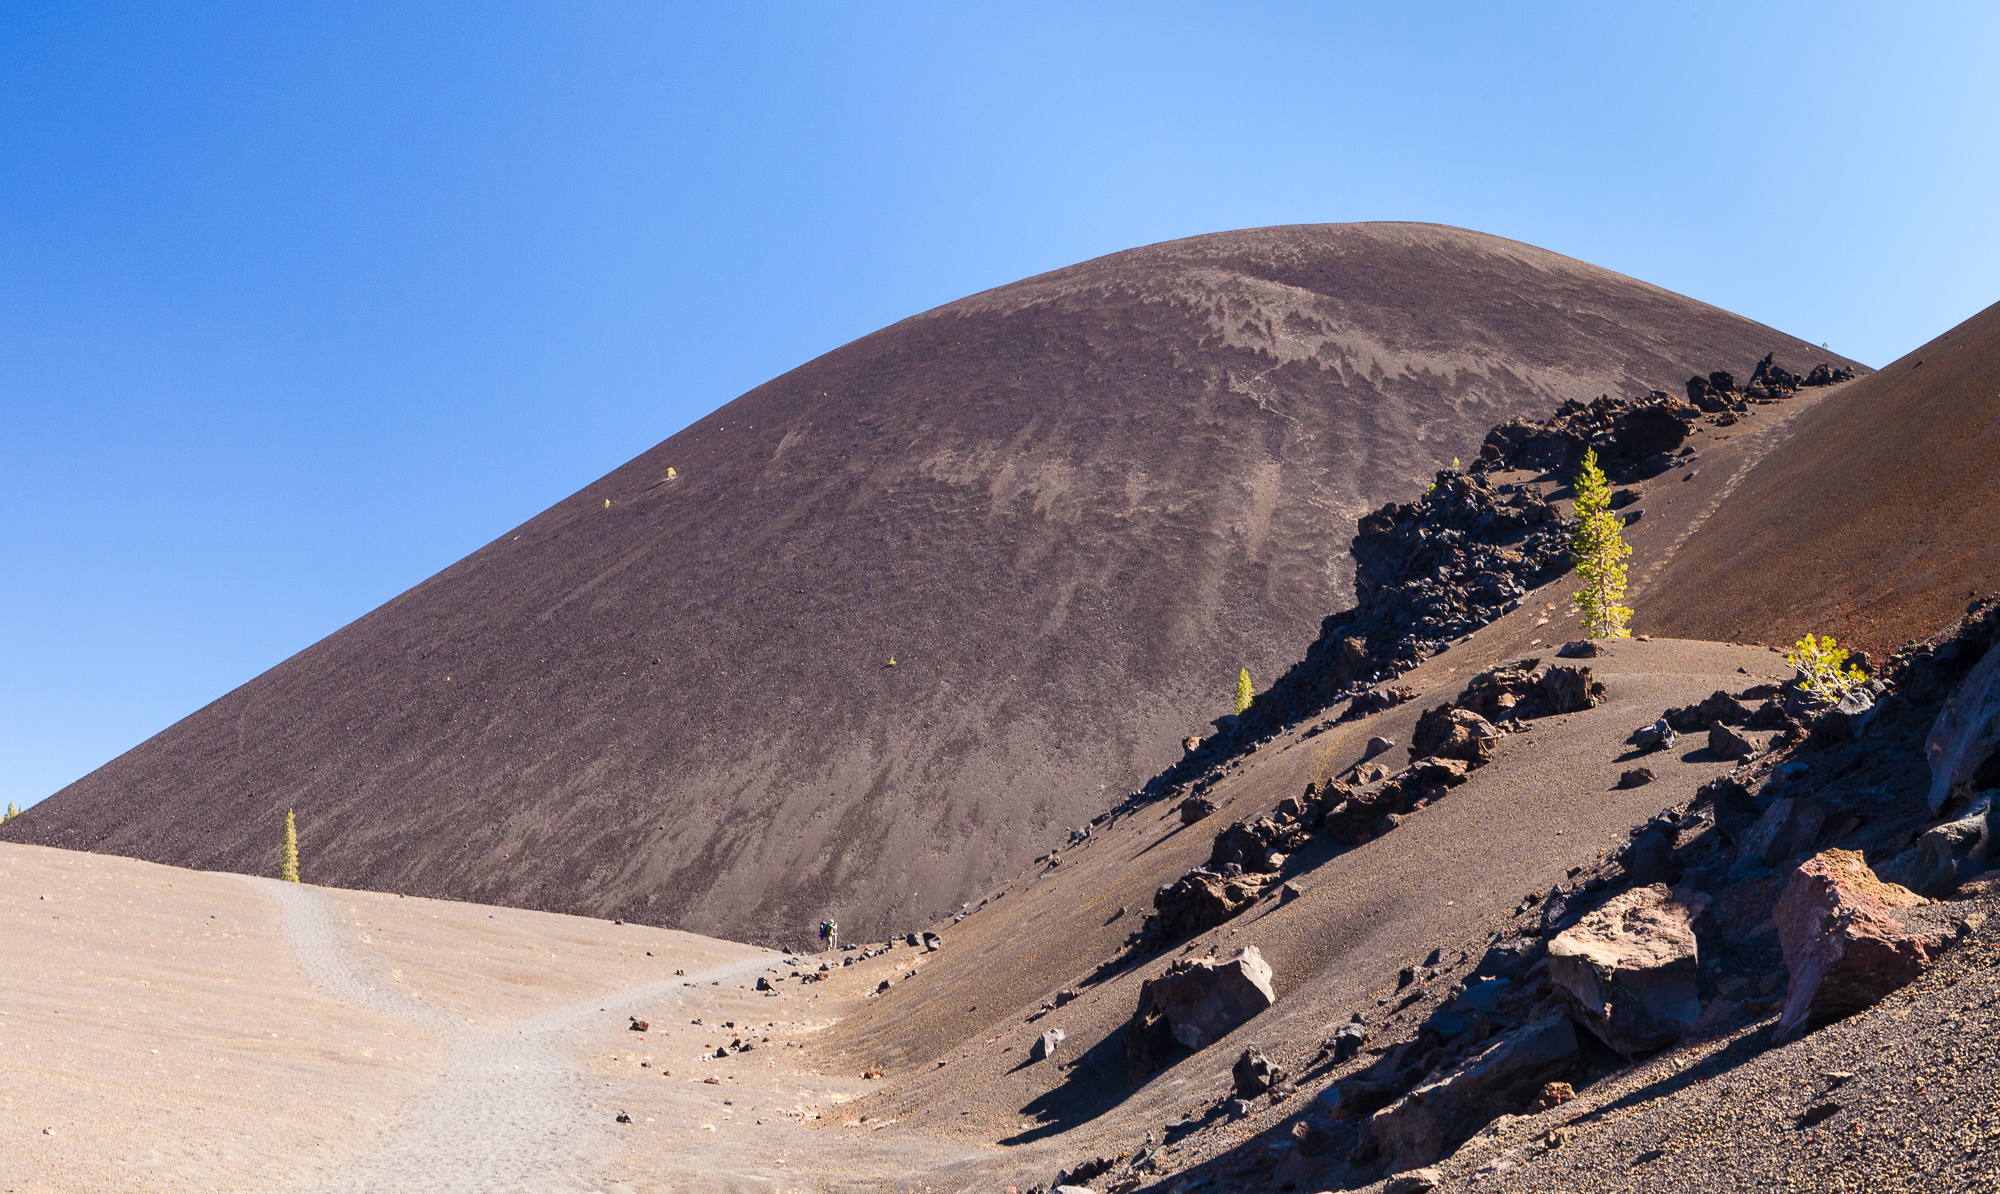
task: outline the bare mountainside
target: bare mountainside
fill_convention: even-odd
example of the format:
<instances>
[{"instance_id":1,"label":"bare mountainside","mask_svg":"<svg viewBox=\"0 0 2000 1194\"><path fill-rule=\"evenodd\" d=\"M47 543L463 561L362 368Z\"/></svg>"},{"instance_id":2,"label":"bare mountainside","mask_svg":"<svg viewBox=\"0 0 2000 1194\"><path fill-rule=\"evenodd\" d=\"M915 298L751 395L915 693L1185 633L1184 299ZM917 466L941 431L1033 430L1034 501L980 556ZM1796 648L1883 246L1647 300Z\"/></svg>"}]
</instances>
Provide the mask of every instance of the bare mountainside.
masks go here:
<instances>
[{"instance_id":1,"label":"bare mountainside","mask_svg":"<svg viewBox=\"0 0 2000 1194\"><path fill-rule=\"evenodd\" d=\"M1349 543L1357 516L1477 447L1490 426L1574 399L1676 388L1690 373L1747 369L1767 351L1802 366L1841 359L1743 318L1599 268L1517 243L1437 225L1378 224L1276 228L1205 236L1116 254L968 298L883 329L755 389L479 551L99 769L8 824L4 837L197 867L272 873L284 809L297 808L309 880L599 915L743 938L795 940L825 914L868 934L954 907L1180 755L1179 738L1221 712L1239 666L1263 680L1299 658L1321 618L1350 601Z\"/></svg>"},{"instance_id":2,"label":"bare mountainside","mask_svg":"<svg viewBox=\"0 0 2000 1194\"><path fill-rule=\"evenodd\" d=\"M1883 369L1841 389L1794 420L1777 446L1750 472L1666 566L1649 596L1647 613L1661 632L1692 637L1788 641L1804 630L1830 633L1881 656L1909 638L1922 638L1960 613L1973 595L1991 595L2000 572L1993 479L2000 474L2000 309L1996 304Z\"/></svg>"}]
</instances>

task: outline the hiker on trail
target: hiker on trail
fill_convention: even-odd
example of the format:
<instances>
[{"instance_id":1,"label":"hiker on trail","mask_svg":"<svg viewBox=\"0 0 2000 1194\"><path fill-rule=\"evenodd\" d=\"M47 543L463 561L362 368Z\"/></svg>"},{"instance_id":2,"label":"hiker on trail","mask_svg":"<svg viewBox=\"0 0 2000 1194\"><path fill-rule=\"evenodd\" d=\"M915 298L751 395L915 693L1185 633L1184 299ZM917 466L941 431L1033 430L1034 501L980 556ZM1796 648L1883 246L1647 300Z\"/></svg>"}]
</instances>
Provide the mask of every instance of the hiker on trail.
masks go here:
<instances>
[{"instance_id":1,"label":"hiker on trail","mask_svg":"<svg viewBox=\"0 0 2000 1194\"><path fill-rule=\"evenodd\" d=\"M829 919L821 922L819 928L819 935L822 942L823 948L838 949L838 923Z\"/></svg>"}]
</instances>

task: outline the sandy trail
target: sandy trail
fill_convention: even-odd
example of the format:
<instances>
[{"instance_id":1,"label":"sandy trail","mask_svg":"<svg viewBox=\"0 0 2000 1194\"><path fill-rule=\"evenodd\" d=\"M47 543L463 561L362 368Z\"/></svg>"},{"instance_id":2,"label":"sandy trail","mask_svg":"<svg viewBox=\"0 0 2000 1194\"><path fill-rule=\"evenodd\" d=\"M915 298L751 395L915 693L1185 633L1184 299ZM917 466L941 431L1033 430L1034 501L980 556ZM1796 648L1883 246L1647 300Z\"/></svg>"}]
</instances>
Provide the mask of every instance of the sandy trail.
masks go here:
<instances>
[{"instance_id":1,"label":"sandy trail","mask_svg":"<svg viewBox=\"0 0 2000 1194\"><path fill-rule=\"evenodd\" d=\"M632 1188L600 1176L607 1161L619 1155L625 1145L612 1114L600 1107L600 1083L567 1058L583 1048L582 1030L617 1003L679 1001L683 983L720 981L769 964L761 957L610 995L595 995L502 1027L481 1028L396 988L379 959L344 928L326 896L313 887L246 877L282 906L285 938L312 981L339 997L443 1038L450 1047L445 1073L437 1086L410 1110L378 1149L343 1166L340 1174L302 1186L315 1194L358 1194L375 1191L476 1192L615 1192Z\"/></svg>"}]
</instances>

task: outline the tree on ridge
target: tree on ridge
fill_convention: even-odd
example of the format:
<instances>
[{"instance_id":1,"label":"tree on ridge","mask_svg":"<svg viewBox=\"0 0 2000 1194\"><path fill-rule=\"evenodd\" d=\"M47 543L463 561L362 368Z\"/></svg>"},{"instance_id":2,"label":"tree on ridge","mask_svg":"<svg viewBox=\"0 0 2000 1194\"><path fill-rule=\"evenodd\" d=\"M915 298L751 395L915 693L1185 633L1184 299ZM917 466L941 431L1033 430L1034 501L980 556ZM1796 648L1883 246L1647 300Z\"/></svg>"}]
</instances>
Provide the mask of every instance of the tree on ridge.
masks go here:
<instances>
[{"instance_id":1,"label":"tree on ridge","mask_svg":"<svg viewBox=\"0 0 2000 1194\"><path fill-rule=\"evenodd\" d=\"M1592 638L1613 638L1630 636L1629 623L1633 611L1623 603L1628 575L1623 561L1633 553L1622 538L1620 518L1610 510L1610 487L1592 448L1586 451L1582 467L1574 482L1576 527L1570 542L1574 568L1582 587L1574 595L1584 634Z\"/></svg>"}]
</instances>

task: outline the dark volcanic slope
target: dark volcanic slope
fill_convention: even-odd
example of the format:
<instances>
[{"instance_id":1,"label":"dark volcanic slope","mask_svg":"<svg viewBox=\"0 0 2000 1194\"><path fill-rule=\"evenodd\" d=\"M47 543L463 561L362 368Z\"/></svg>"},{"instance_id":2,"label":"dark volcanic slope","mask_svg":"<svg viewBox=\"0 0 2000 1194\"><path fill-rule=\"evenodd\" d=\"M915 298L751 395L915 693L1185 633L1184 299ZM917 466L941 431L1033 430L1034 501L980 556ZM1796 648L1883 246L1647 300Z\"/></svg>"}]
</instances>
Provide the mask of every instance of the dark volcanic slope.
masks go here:
<instances>
[{"instance_id":1,"label":"dark volcanic slope","mask_svg":"<svg viewBox=\"0 0 2000 1194\"><path fill-rule=\"evenodd\" d=\"M1960 615L1972 593L1991 594L2000 577L2000 378L2000 305L1995 305L1887 367L1842 387L1792 421L1782 442L1751 470L1671 559L1638 604L1648 629L1669 636L1791 643L1810 630L1883 654L1907 639L1927 637Z\"/></svg>"},{"instance_id":2,"label":"dark volcanic slope","mask_svg":"<svg viewBox=\"0 0 2000 1194\"><path fill-rule=\"evenodd\" d=\"M214 868L271 872L284 808L296 807L310 880L625 917L737 937L799 937L823 914L870 933L954 906L1178 755L1178 738L1222 712L1239 665L1267 684L1349 597L1347 545L1360 512L1401 497L1507 417L1545 414L1562 400L1677 386L1693 371L1748 369L1766 351L1809 364L1827 355L1753 322L1621 276L1517 243L1434 225L1283 227L1202 237L1117 254L971 297L878 331L756 389L521 527L66 789L7 826L4 837Z\"/></svg>"}]
</instances>

